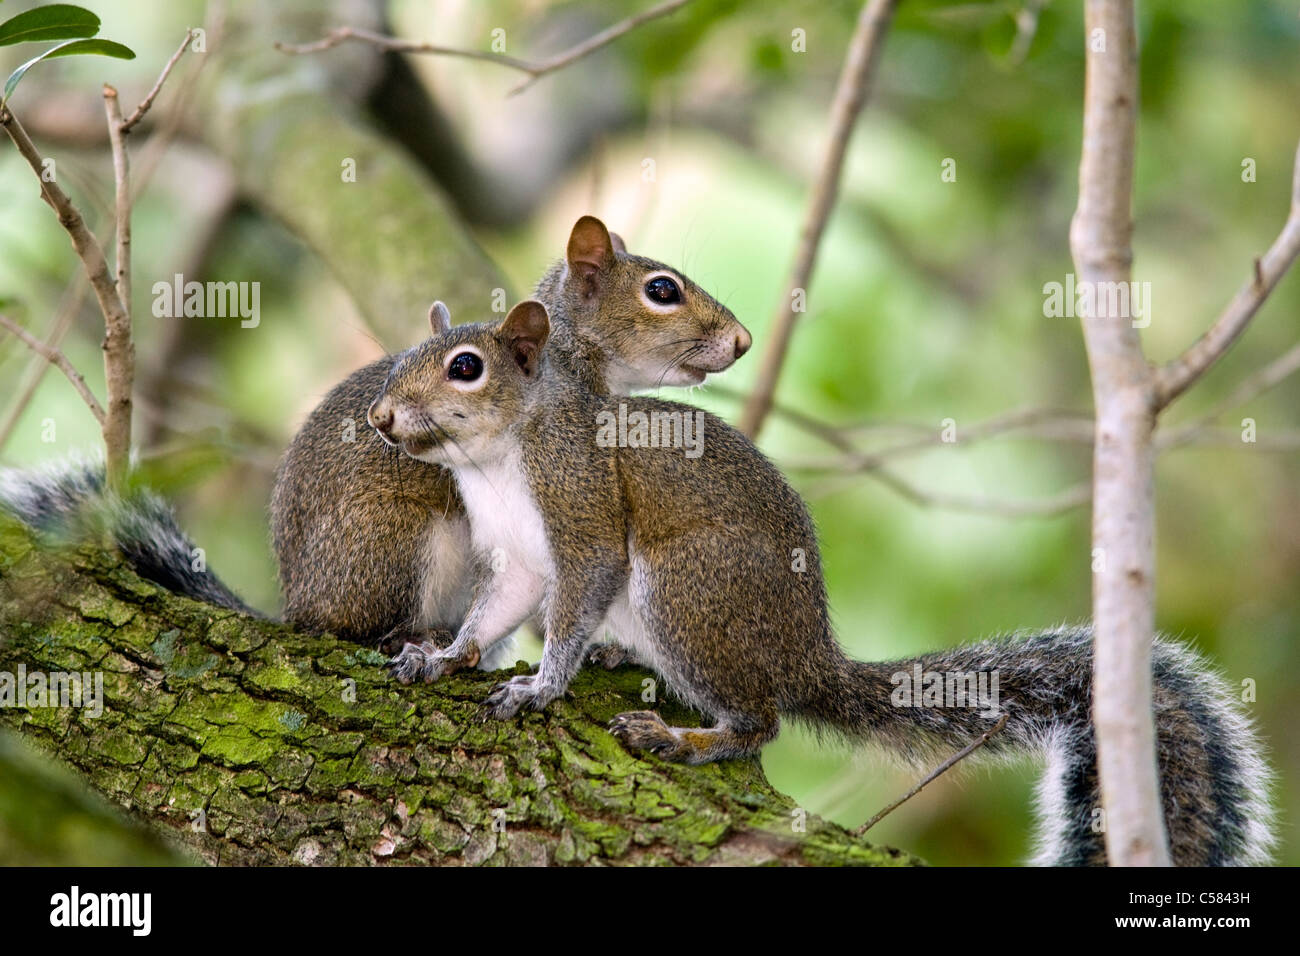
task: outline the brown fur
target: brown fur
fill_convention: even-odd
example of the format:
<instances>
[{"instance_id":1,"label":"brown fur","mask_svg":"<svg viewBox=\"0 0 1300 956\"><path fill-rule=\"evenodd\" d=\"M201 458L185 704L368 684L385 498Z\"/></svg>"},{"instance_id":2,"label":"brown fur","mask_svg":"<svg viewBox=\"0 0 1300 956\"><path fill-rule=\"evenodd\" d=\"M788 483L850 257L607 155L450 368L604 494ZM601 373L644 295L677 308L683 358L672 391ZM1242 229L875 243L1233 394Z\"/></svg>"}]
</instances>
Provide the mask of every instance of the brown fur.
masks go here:
<instances>
[{"instance_id":1,"label":"brown fur","mask_svg":"<svg viewBox=\"0 0 1300 956\"><path fill-rule=\"evenodd\" d=\"M469 551L468 532L453 480L447 470L400 454L365 426L367 410L386 382L398 357L388 356L363 368L335 387L311 414L288 449L277 472L270 508L274 543L285 597L285 619L301 627L333 632L351 640L376 641L390 634L389 646L431 632L439 640L458 626L465 609L464 588L444 579L468 573L459 566L437 565L429 558ZM749 335L730 312L683 275L658 262L629 254L600 221L586 215L575 223L564 258L539 281L536 293L550 311L555 333L550 354L558 373L573 375L595 392L657 386L664 378L681 385L703 380L707 372L723 370L749 347ZM683 302L672 315L647 308L641 292L647 273L670 272L679 284ZM438 601L422 601L422 591L432 580L446 592ZM355 442L344 441L344 426L354 422Z\"/></svg>"}]
</instances>

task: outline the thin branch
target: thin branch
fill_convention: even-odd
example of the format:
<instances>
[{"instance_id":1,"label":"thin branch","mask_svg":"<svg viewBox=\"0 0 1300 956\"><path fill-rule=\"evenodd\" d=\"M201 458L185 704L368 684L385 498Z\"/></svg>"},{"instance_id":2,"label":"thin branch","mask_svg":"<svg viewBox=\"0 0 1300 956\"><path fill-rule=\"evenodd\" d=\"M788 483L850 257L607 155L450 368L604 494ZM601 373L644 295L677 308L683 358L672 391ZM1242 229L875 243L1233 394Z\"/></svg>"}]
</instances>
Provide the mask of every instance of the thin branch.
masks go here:
<instances>
[{"instance_id":1,"label":"thin branch","mask_svg":"<svg viewBox=\"0 0 1300 956\"><path fill-rule=\"evenodd\" d=\"M510 96L522 92L543 76L560 69L581 58L605 46L644 23L670 14L686 4L690 0L668 0L653 8L628 18L598 33L573 47L534 66L528 79L511 90Z\"/></svg>"},{"instance_id":2,"label":"thin branch","mask_svg":"<svg viewBox=\"0 0 1300 956\"><path fill-rule=\"evenodd\" d=\"M274 47L281 52L292 55L311 54L328 50L350 41L364 42L389 52L397 52L451 56L493 63L531 75L537 67L533 63L503 54L485 51L453 47L425 42L405 40L354 27L340 27L331 31L322 39L304 44L275 43Z\"/></svg>"},{"instance_id":3,"label":"thin branch","mask_svg":"<svg viewBox=\"0 0 1300 956\"><path fill-rule=\"evenodd\" d=\"M1246 378L1225 398L1204 415L1195 421L1158 436L1159 447L1171 448L1192 442L1201 431L1232 409L1243 405L1279 384L1300 369L1300 345L1296 345L1283 355Z\"/></svg>"},{"instance_id":4,"label":"thin branch","mask_svg":"<svg viewBox=\"0 0 1300 956\"><path fill-rule=\"evenodd\" d=\"M226 16L223 3L210 3L205 29L207 33L207 52L198 59L196 67L181 78L173 109L169 110L163 121L147 140L137 157L136 174L133 180L133 202L139 198L179 132L188 106L200 75L212 62L221 60L226 27Z\"/></svg>"},{"instance_id":5,"label":"thin branch","mask_svg":"<svg viewBox=\"0 0 1300 956\"><path fill-rule=\"evenodd\" d=\"M1161 436L1157 434L1157 450L1163 452L1188 447L1218 446L1244 450L1285 453L1300 450L1300 429L1288 428L1272 429L1264 434L1256 434L1250 442L1244 441L1241 427L1198 427L1194 433L1185 437L1176 436L1178 440L1161 441Z\"/></svg>"},{"instance_id":6,"label":"thin branch","mask_svg":"<svg viewBox=\"0 0 1300 956\"><path fill-rule=\"evenodd\" d=\"M114 171L115 196L116 282L118 294L129 317L131 306L130 246L131 242L131 201L129 185L129 163L124 141L125 125L123 121L117 92L113 87L104 85L103 93Z\"/></svg>"},{"instance_id":7,"label":"thin branch","mask_svg":"<svg viewBox=\"0 0 1300 956\"><path fill-rule=\"evenodd\" d=\"M907 454L945 445L965 445L1012 432L1034 430L1039 437L1055 440L1092 443L1094 429L1090 418L1079 414L1070 419L1061 413L1046 409L1029 408L1013 411L982 422L958 428L958 442L944 442L941 428L929 428L921 437L896 444L868 454L851 448L848 461L841 466L855 471L869 471L877 468L887 460Z\"/></svg>"},{"instance_id":8,"label":"thin branch","mask_svg":"<svg viewBox=\"0 0 1300 956\"><path fill-rule=\"evenodd\" d=\"M494 63L526 74L529 78L511 89L508 95L513 96L527 89L540 78L559 70L611 43L644 23L671 14L691 0L669 0L625 19L558 54L543 60L531 61L496 53L400 39L357 28L343 27L330 31L323 39L305 44L274 43L276 49L291 55L309 54L327 50L349 41L366 42L387 51L452 56Z\"/></svg>"},{"instance_id":9,"label":"thin branch","mask_svg":"<svg viewBox=\"0 0 1300 956\"><path fill-rule=\"evenodd\" d=\"M36 393L50 364L42 354L34 352L31 361L22 376L24 380L17 390L17 396L7 411L4 421L0 426L0 450L7 444L27 407ZM66 287L49 330L44 337L43 343L48 349L58 350L84 302L88 286L80 280L80 274L75 274L72 280Z\"/></svg>"},{"instance_id":10,"label":"thin branch","mask_svg":"<svg viewBox=\"0 0 1300 956\"><path fill-rule=\"evenodd\" d=\"M1051 0L1026 0L1014 17L1017 32L1007 56L1005 65L1012 68L1022 65L1028 54L1038 30L1041 12Z\"/></svg>"},{"instance_id":11,"label":"thin branch","mask_svg":"<svg viewBox=\"0 0 1300 956\"><path fill-rule=\"evenodd\" d=\"M131 442L132 397L134 381L134 349L131 332L131 200L129 178L129 163L124 139L122 114L117 90L105 84L103 94L113 160L115 189L116 291L122 307L120 314L112 318L105 316L106 326L102 348L104 356L108 411L103 430L106 448L106 468L111 481L120 481L125 475L128 467Z\"/></svg>"},{"instance_id":12,"label":"thin branch","mask_svg":"<svg viewBox=\"0 0 1300 956\"><path fill-rule=\"evenodd\" d=\"M100 425L104 425L106 416L103 408L88 387L83 377L61 351L48 345L29 333L17 323L6 315L0 314L0 326L6 329L49 363L59 369L64 374L86 403Z\"/></svg>"},{"instance_id":13,"label":"thin branch","mask_svg":"<svg viewBox=\"0 0 1300 956\"><path fill-rule=\"evenodd\" d=\"M836 198L847 146L857 118L868 97L876 67L882 55L884 40L899 0L867 0L860 13L832 102L829 139L800 232L799 244L791 271L772 319L754 390L742 411L738 428L747 435L755 438L771 409L776 386L785 359L796 318L794 297L800 289L806 296L822 235Z\"/></svg>"},{"instance_id":14,"label":"thin branch","mask_svg":"<svg viewBox=\"0 0 1300 956\"><path fill-rule=\"evenodd\" d=\"M956 443L944 442L938 428L920 423L878 421L840 425L830 424L804 412L774 403L771 414L844 453L837 457L780 460L785 471L825 474L837 476L807 490L810 497L822 497L856 485L856 475L877 472L892 460L928 450L961 447L992 438L1005 437L1092 446L1096 438L1093 417L1080 411L1033 408L1018 409L959 429ZM1243 444L1238 430L1212 430L1209 424L1232 408L1251 400L1300 368L1300 345L1249 378L1209 415L1176 431L1158 431L1154 445L1159 452L1191 445L1220 445L1286 453L1300 448L1300 431L1284 430L1256 437L1254 442ZM926 490L888 471L879 480L917 505L970 513L984 513L1008 518L1049 517L1082 507L1091 500L1091 489L1083 483L1046 498L1025 501L949 494ZM918 436L868 453L858 448L851 436L866 431L914 434ZM712 384L709 393L743 402L744 393L720 384Z\"/></svg>"},{"instance_id":15,"label":"thin branch","mask_svg":"<svg viewBox=\"0 0 1300 956\"><path fill-rule=\"evenodd\" d=\"M1210 328L1181 355L1160 369L1156 375L1158 408L1166 407L1209 369L1231 346L1246 328L1269 295L1300 254L1300 147L1298 147L1293 173L1290 211L1282 230L1262 259L1255 260L1252 277L1239 290Z\"/></svg>"},{"instance_id":16,"label":"thin branch","mask_svg":"<svg viewBox=\"0 0 1300 956\"><path fill-rule=\"evenodd\" d=\"M943 441L941 430L930 424L908 421L873 420L836 425L824 421L801 410L773 402L769 415L788 422L797 428L843 452L864 471L876 467L881 459L941 444L950 444ZM1012 432L1053 441L1093 443L1092 415L1082 411L1032 407L1012 411L972 425L959 427L959 444ZM871 453L861 451L853 441L853 436L874 433L883 434L910 434L918 437ZM709 383L708 393L739 402L745 401L747 393L720 383ZM805 465L810 470L829 469L843 470L846 466L843 460L831 465Z\"/></svg>"},{"instance_id":17,"label":"thin branch","mask_svg":"<svg viewBox=\"0 0 1300 956\"><path fill-rule=\"evenodd\" d=\"M1086 505L1091 498L1091 487L1085 482L1048 497L1023 501L975 496L955 495L924 490L887 468L875 468L865 473L917 505L955 511L982 514L1008 518L1047 517L1059 515Z\"/></svg>"},{"instance_id":18,"label":"thin branch","mask_svg":"<svg viewBox=\"0 0 1300 956\"><path fill-rule=\"evenodd\" d=\"M883 809L854 831L855 836L862 836L887 815L920 792L927 785L988 742L992 737L1003 729L1009 720L1009 714L1004 714L995 725L970 744L946 760L931 773L901 797Z\"/></svg>"},{"instance_id":19,"label":"thin branch","mask_svg":"<svg viewBox=\"0 0 1300 956\"><path fill-rule=\"evenodd\" d=\"M67 195L57 183L43 178L42 157L10 108L0 109L0 123L37 178L44 199L56 213L59 223L68 234L75 251L81 260L105 321L105 364L109 390L109 399L102 430L106 448L106 460L110 479L117 482L125 473L129 461L130 421L130 394L128 386L123 405L122 380L115 377L110 358L110 340L113 352L118 352L125 330L126 357L131 357L128 315L110 271L102 248Z\"/></svg>"},{"instance_id":20,"label":"thin branch","mask_svg":"<svg viewBox=\"0 0 1300 956\"><path fill-rule=\"evenodd\" d=\"M154 85L132 114L120 126L121 132L126 135L141 121L150 108L173 69L189 47L193 37L193 30L187 30L184 40L166 64Z\"/></svg>"}]
</instances>

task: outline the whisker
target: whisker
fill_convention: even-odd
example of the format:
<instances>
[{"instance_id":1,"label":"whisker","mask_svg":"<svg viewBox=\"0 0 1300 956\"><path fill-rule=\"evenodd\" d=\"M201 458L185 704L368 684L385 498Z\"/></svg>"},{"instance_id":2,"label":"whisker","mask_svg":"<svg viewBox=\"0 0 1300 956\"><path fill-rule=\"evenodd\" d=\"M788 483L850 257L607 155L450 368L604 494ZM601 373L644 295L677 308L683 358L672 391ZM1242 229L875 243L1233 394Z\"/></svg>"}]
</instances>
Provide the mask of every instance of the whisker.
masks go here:
<instances>
[{"instance_id":1,"label":"whisker","mask_svg":"<svg viewBox=\"0 0 1300 956\"><path fill-rule=\"evenodd\" d=\"M432 417L425 413L419 418L419 425L433 429L435 434L440 434L443 440L455 446L461 453L469 464L483 475L485 479L504 504L508 503L505 497L487 477L487 473L474 460L460 443L453 437L449 431L435 421Z\"/></svg>"},{"instance_id":2,"label":"whisker","mask_svg":"<svg viewBox=\"0 0 1300 956\"><path fill-rule=\"evenodd\" d=\"M664 367L655 386L656 392L662 387L664 378L675 368L679 366L688 358L703 351L705 347L697 342L699 340L691 340L697 343L679 354L668 363Z\"/></svg>"}]
</instances>

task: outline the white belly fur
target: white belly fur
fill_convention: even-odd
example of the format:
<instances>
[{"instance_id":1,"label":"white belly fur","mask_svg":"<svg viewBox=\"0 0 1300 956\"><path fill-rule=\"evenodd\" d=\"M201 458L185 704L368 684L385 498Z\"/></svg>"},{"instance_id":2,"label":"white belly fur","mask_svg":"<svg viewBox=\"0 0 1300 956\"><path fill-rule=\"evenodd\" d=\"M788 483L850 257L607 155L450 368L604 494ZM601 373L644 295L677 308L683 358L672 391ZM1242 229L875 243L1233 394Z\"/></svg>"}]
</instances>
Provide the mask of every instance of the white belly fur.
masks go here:
<instances>
[{"instance_id":1,"label":"white belly fur","mask_svg":"<svg viewBox=\"0 0 1300 956\"><path fill-rule=\"evenodd\" d=\"M457 478L469 518L474 551L492 568L494 584L494 605L487 610L483 632L487 633L495 627L514 627L537 612L543 601L548 583L554 575L554 563L544 524L517 451L478 468L457 468Z\"/></svg>"}]
</instances>

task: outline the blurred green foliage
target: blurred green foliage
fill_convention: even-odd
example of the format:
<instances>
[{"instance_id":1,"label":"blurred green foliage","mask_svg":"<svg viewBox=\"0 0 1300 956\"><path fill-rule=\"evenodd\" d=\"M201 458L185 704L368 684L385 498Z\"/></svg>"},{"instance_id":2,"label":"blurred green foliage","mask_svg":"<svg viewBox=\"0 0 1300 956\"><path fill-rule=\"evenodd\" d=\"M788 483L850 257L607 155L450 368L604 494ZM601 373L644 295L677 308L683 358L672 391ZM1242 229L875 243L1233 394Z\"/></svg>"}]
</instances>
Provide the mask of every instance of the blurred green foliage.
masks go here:
<instances>
[{"instance_id":1,"label":"blurred green foliage","mask_svg":"<svg viewBox=\"0 0 1300 956\"><path fill-rule=\"evenodd\" d=\"M1025 406L1090 410L1087 364L1075 320L1043 317L1043 287L1072 271L1066 235L1076 196L1084 52L1080 4L1058 0L1045 7L1023 63L1009 62L1019 4L908 1L895 23L873 97L853 137L840 197L777 396L782 405L832 423L906 423L934 433L951 417L960 441L896 461L899 474L932 491L1020 500L1047 496L1088 479L1087 446L1008 438L962 446L963 428ZM823 148L827 107L858 5L847 1L697 2L673 17L633 32L582 69L610 71L621 117L566 171L547 182L536 212L512 226L476 235L521 296L562 249L570 222L584 211L602 215L634 250L678 265L733 309L762 346L793 252L808 185ZM1134 279L1152 282L1153 314L1143 340L1153 362L1170 359L1207 327L1285 220L1300 117L1300 22L1284 0L1224 4L1145 0L1140 5L1142 84L1135 208ZM805 431L774 417L760 442L807 496L820 529L835 622L850 653L876 659L1088 616L1090 579L1088 510L1017 520L912 505L868 475L834 477L792 467L833 452ZM217 234L204 269L215 278L262 281L262 321L255 331L195 319L185 367L208 414L170 424L179 435L218 450L169 472L184 520L225 580L270 612L279 601L264 518L271 464L328 387L380 350L320 262L292 236L251 209L240 209ZM1233 686L1256 681L1255 713L1280 771L1284 862L1300 862L1292 822L1300 809L1300 741L1289 736L1300 712L1289 682L1300 677L1300 499L1296 454L1232 441L1168 451L1158 465L1158 626L1208 652ZM1027 856L1034 767L949 774L881 823L872 835L942 864L1015 863ZM0 296L18 300L28 326L44 328L74 267L67 243L12 150L0 150ZM811 810L856 825L906 789L915 778L871 756L832 748L790 726L763 758L773 782ZM393 3L392 22L420 38L487 46L486 26L509 24L513 55L551 52L564 44L544 27L561 20L597 29L644 2L542 4L494 0L477 5ZM1247 335L1201 385L1167 413L1167 425L1195 420L1246 376L1300 341L1300 278L1285 279ZM174 272L173 236L185 225L185 190L166 178L166 163L137 212L136 274L139 351L146 360L163 329L148 313L148 284ZM49 374L2 452L6 464L30 463L98 444L96 427L65 381ZM101 2L105 28L137 49L139 60L112 69L146 84L202 4ZM461 80L449 109L468 137L477 121L589 74L550 77L507 106L497 67L446 60L426 68ZM105 236L111 183L105 152L59 149L65 180ZM1300 375L1221 419L1230 430L1252 417L1261 439L1300 427ZM101 395L96 318L83 312L66 348ZM29 357L11 342L0 343L0 380L13 381ZM737 400L705 387L688 398L734 419ZM751 355L720 382L744 393L758 365ZM63 75L94 93L105 72L70 64ZM878 429L860 433L864 449L887 446L911 433ZM438 262L429 262L429 299L438 295ZM791 50L794 29L806 31L806 53ZM57 422L57 441L40 441L45 420ZM956 160L956 182L939 177L946 159ZM423 334L423 316L411 316L411 344ZM655 159L656 180L643 180L644 158ZM1244 160L1254 160L1256 181L1242 181Z\"/></svg>"}]
</instances>

